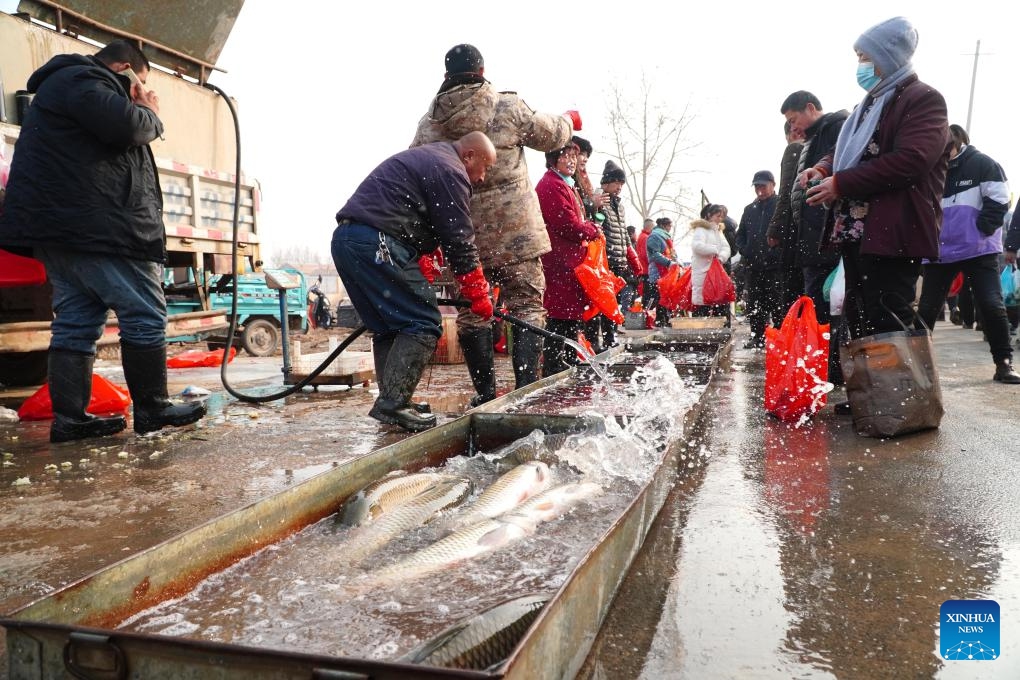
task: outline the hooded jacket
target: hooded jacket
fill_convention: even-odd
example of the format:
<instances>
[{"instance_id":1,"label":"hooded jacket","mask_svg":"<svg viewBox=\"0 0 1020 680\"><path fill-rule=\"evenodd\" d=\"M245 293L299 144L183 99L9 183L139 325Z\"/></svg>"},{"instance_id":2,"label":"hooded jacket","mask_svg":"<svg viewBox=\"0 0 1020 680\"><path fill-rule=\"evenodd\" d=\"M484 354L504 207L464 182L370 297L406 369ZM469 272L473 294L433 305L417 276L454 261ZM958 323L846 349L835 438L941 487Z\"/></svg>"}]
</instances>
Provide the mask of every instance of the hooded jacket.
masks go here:
<instances>
[{"instance_id":1,"label":"hooded jacket","mask_svg":"<svg viewBox=\"0 0 1020 680\"><path fill-rule=\"evenodd\" d=\"M943 221L940 233L940 249L939 262L951 263L984 255L1002 252L1002 236L1001 231L1009 203L1009 191L1003 170L993 159L977 150L974 146L968 145L954 158L950 161L942 201Z\"/></svg>"},{"instance_id":2,"label":"hooded jacket","mask_svg":"<svg viewBox=\"0 0 1020 680\"><path fill-rule=\"evenodd\" d=\"M500 267L539 257L551 249L538 200L530 179L524 152L525 147L545 152L563 148L571 140L571 125L564 116L534 112L516 93L496 91L489 82L456 86L437 95L428 112L420 121L411 147L438 141L455 141L468 132L482 131L492 140L497 152L496 164L487 172L485 182L474 190L471 201L471 213L481 264L487 268Z\"/></svg>"},{"instance_id":3,"label":"hooded jacket","mask_svg":"<svg viewBox=\"0 0 1020 680\"><path fill-rule=\"evenodd\" d=\"M0 246L29 248L43 244L78 251L110 254L148 261L164 262L166 258L161 192L154 160L148 144L163 133L162 124L154 111L131 103L128 78L117 75L95 57L69 54L56 56L30 76L27 87L35 96L26 116L16 147L0 227Z\"/></svg>"},{"instance_id":4,"label":"hooded jacket","mask_svg":"<svg viewBox=\"0 0 1020 680\"><path fill-rule=\"evenodd\" d=\"M691 222L691 231L692 235L691 246L692 251L691 272L691 302L695 305L704 305L703 296L704 282L713 259L718 258L722 264L726 264L731 256L731 251L727 240L722 231L722 225L717 225L706 220L697 219ZM773 196L770 200L774 209L775 197ZM768 225L765 219L762 225Z\"/></svg>"}]
</instances>

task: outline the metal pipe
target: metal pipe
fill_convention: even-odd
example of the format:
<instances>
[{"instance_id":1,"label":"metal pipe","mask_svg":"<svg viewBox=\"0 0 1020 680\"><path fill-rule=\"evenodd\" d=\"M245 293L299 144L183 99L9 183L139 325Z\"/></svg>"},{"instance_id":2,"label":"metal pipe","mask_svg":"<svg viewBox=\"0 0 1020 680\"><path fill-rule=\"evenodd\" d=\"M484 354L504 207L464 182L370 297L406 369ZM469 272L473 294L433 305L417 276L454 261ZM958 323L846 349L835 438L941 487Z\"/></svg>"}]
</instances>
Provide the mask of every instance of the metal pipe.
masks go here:
<instances>
[{"instance_id":1,"label":"metal pipe","mask_svg":"<svg viewBox=\"0 0 1020 680\"><path fill-rule=\"evenodd\" d=\"M282 288L278 291L280 303L281 337L282 341L283 363L282 371L285 378L290 375L291 367L291 360L289 352L289 321L287 301L287 290Z\"/></svg>"}]
</instances>

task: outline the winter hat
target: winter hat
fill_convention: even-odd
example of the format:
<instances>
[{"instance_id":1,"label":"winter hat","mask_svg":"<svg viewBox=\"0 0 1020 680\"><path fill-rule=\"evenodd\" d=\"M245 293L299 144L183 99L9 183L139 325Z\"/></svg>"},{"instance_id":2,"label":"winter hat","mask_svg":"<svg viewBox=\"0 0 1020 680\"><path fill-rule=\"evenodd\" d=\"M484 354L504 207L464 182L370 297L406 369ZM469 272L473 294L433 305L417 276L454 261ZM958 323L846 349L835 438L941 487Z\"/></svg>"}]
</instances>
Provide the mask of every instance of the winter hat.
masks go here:
<instances>
[{"instance_id":1,"label":"winter hat","mask_svg":"<svg viewBox=\"0 0 1020 680\"><path fill-rule=\"evenodd\" d=\"M918 35L916 30L905 17L896 17L880 23L866 30L853 45L854 49L870 58L878 68L882 77L888 76L905 66L909 65L918 42Z\"/></svg>"},{"instance_id":2,"label":"winter hat","mask_svg":"<svg viewBox=\"0 0 1020 680\"><path fill-rule=\"evenodd\" d=\"M626 176L624 170L611 160L607 161L603 171L600 183L604 185L613 182L626 182Z\"/></svg>"},{"instance_id":3,"label":"winter hat","mask_svg":"<svg viewBox=\"0 0 1020 680\"><path fill-rule=\"evenodd\" d=\"M450 75L464 73L477 73L480 69L484 67L484 60L479 50L471 44L459 44L450 49L445 56L445 61L446 73Z\"/></svg>"}]
</instances>

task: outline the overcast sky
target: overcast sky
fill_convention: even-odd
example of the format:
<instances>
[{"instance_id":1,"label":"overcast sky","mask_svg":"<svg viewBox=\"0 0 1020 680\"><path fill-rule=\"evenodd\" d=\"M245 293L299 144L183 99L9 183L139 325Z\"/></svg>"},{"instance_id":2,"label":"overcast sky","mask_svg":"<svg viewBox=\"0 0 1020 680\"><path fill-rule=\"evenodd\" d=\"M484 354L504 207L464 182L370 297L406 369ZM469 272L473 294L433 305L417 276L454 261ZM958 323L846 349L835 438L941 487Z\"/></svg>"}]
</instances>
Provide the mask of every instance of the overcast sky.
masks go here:
<instances>
[{"instance_id":1,"label":"overcast sky","mask_svg":"<svg viewBox=\"0 0 1020 680\"><path fill-rule=\"evenodd\" d=\"M905 15L918 28L920 39L914 62L918 75L946 96L951 122L966 124L976 41L982 41L971 127L973 144L1000 162L1020 187L1020 141L1015 84L1020 73L1020 10L1015 3L976 1L949 7L928 1L825 3L591 1L571 4L522 0L507 3L449 2L360 2L355 11L348 2L247 0L218 63L227 72L211 79L239 101L245 172L259 179L263 189L262 235L268 251L293 243L321 247L327 259L335 213L375 164L410 144L418 122L442 80L444 53L455 44L469 41L484 53L487 77L499 90L515 90L536 110L558 113L574 107L583 114L583 135L596 147L589 169L597 180L613 142L607 122L609 82L635 90L643 72L653 83L655 95L679 110L688 105L694 118L685 136L699 147L679 161L692 196L703 189L712 201L727 204L735 218L754 197L750 177L761 168L778 173L784 142L779 104L793 90L807 89L819 96L825 111L853 108L865 95L855 82L856 58L851 45L863 30L894 15ZM544 159L537 153L528 157L532 176L540 177ZM630 223L638 223L636 211L628 205Z\"/></svg>"}]
</instances>

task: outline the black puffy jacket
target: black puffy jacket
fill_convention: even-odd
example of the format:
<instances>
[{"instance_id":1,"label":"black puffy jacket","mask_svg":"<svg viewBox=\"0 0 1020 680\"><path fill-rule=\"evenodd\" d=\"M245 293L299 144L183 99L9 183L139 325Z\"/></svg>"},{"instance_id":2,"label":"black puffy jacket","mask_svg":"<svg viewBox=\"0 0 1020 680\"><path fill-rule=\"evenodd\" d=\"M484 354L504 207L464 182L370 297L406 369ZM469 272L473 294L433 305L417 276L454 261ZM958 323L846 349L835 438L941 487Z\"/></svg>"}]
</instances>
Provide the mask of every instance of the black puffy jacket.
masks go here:
<instances>
[{"instance_id":1,"label":"black puffy jacket","mask_svg":"<svg viewBox=\"0 0 1020 680\"><path fill-rule=\"evenodd\" d=\"M606 238L606 247L608 263L611 271L629 282L635 277L628 263L627 252L632 246L626 227L622 199L617 196L611 196L609 202L601 209L607 218L601 227Z\"/></svg>"},{"instance_id":2,"label":"black puffy jacket","mask_svg":"<svg viewBox=\"0 0 1020 680\"><path fill-rule=\"evenodd\" d=\"M10 247L55 246L71 250L111 254L147 261L166 262L165 231L162 219L162 197L153 155L148 144L163 133L163 125L152 110L133 104L128 95L129 82L94 57L70 54L56 56L29 77L28 91L36 94L25 118L15 148L3 214L0 218L0 245Z\"/></svg>"}]
</instances>

